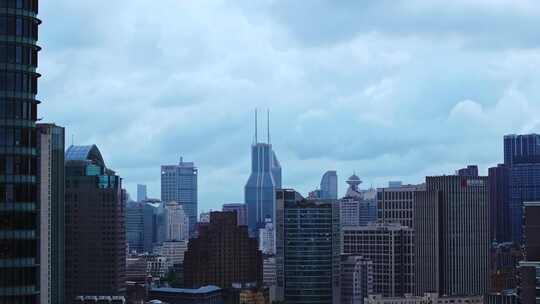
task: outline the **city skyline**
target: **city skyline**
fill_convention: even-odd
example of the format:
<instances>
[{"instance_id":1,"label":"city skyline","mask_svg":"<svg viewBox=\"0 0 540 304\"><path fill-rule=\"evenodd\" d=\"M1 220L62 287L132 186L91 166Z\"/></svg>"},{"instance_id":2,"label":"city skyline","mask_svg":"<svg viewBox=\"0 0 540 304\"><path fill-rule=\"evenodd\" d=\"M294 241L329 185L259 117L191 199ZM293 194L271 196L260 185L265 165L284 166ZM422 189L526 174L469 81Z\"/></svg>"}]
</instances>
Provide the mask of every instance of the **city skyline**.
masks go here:
<instances>
[{"instance_id":1,"label":"city skyline","mask_svg":"<svg viewBox=\"0 0 540 304\"><path fill-rule=\"evenodd\" d=\"M489 2L442 4L436 8L420 1L407 5L399 1L388 11L388 3L368 4L346 3L330 7L323 2L314 3L311 11L315 17L329 10L331 19L312 25L301 7L278 2L259 4L207 2L179 3L167 0L162 7L142 1L77 3L57 1L41 4L39 17L45 21L40 28L40 92L40 117L66 127L66 148L73 142L77 145L97 144L124 180L129 193L134 197L136 184L147 184L149 197L159 197L159 168L161 164L175 163L180 155L195 162L199 169L199 211L218 210L225 202L243 202L243 186L249 174L249 148L253 134L251 119L253 108L271 109L273 143L284 170L283 187L293 187L304 194L316 188L323 171L336 169L340 177L338 193L345 193L343 178L356 171L366 186L382 187L390 180L402 180L406 184L418 184L426 176L452 172L467 164L478 164L482 175L487 174L487 168L503 162L501 138L506 134L539 133L540 103L534 99L539 78L531 72L540 64L532 25L537 24L540 11L527 2ZM434 27L435 22L424 15L441 16L442 25ZM511 19L519 24L506 27L503 21ZM501 34L493 35L481 28L489 28ZM409 17L396 11L413 11ZM361 18L353 18L349 12L357 12ZM228 158L215 151L228 151ZM220 21L222 27L208 26ZM108 6L106 15L99 7ZM509 29L520 28L522 32L516 33ZM382 20L394 20L386 24L375 19Z\"/></svg>"}]
</instances>

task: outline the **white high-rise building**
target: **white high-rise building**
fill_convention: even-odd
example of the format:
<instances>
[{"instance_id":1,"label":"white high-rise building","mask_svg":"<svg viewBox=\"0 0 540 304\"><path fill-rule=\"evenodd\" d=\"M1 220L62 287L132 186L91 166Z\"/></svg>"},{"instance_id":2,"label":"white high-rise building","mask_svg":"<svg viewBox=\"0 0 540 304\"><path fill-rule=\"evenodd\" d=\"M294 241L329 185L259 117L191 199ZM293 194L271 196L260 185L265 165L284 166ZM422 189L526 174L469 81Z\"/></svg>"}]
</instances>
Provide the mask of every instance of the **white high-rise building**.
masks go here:
<instances>
[{"instance_id":1,"label":"white high-rise building","mask_svg":"<svg viewBox=\"0 0 540 304\"><path fill-rule=\"evenodd\" d=\"M275 232L273 223L271 218L265 218L265 227L260 229L259 230L259 248L263 254L270 255L275 255Z\"/></svg>"},{"instance_id":2,"label":"white high-rise building","mask_svg":"<svg viewBox=\"0 0 540 304\"><path fill-rule=\"evenodd\" d=\"M165 204L164 216L165 228L165 241L183 241L189 239L189 219L184 212L183 206L175 202L170 202Z\"/></svg>"}]
</instances>

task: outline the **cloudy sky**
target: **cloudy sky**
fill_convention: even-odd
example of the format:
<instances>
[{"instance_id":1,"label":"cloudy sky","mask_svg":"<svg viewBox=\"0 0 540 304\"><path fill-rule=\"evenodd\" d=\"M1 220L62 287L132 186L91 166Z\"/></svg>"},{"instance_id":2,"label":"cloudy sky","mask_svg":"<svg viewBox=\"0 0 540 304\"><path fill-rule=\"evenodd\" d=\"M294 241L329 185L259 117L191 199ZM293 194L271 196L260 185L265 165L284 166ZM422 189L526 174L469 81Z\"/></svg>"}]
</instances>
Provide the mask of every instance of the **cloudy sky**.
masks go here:
<instances>
[{"instance_id":1,"label":"cloudy sky","mask_svg":"<svg viewBox=\"0 0 540 304\"><path fill-rule=\"evenodd\" d=\"M218 209L224 202L243 202L243 187L249 173L249 151L253 136L253 108L271 109L272 144L283 166L284 184L304 193L317 187L324 170L336 169L342 181L354 171L364 180L364 187L385 185L390 179L418 184L426 175L447 174L470 163L479 164L483 173L490 166L502 161L502 136L507 133L540 132L540 5L531 0L381 1L322 1L124 0L56 0L41 2L40 52L40 117L67 127L67 142L98 145L108 165L123 177L126 188L134 196L137 183L148 184L150 197L160 197L160 164L175 164L181 156L199 166L199 210Z\"/></svg>"}]
</instances>

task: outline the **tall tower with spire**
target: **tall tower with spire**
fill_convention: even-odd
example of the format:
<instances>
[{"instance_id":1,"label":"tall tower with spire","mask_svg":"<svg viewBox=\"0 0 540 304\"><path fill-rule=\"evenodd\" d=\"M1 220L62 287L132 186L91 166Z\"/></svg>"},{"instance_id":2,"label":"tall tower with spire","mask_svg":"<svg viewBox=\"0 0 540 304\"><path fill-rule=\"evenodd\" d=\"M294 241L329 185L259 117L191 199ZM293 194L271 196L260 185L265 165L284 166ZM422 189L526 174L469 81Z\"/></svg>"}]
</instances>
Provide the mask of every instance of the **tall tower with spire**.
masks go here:
<instances>
[{"instance_id":1,"label":"tall tower with spire","mask_svg":"<svg viewBox=\"0 0 540 304\"><path fill-rule=\"evenodd\" d=\"M251 148L251 173L245 187L245 201L248 211L248 224L251 235L256 235L257 229L265 227L265 218L274 218L275 195L275 190L281 188L281 166L272 148L270 141L269 118L269 110L267 113L267 142L258 142L258 113L255 109L255 135L254 142Z\"/></svg>"}]
</instances>

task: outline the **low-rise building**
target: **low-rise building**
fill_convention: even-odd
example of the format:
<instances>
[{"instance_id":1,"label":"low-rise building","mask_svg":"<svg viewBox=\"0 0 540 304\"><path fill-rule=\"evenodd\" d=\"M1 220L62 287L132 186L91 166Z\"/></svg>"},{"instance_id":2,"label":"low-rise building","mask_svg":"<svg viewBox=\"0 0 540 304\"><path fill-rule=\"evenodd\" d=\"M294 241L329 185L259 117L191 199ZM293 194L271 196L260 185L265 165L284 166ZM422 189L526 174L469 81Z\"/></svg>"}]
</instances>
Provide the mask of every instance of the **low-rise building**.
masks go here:
<instances>
[{"instance_id":1,"label":"low-rise building","mask_svg":"<svg viewBox=\"0 0 540 304\"><path fill-rule=\"evenodd\" d=\"M154 288L149 291L149 300L152 301L158 300L170 304L224 304L223 298L222 289L216 286L208 285L196 289L174 288Z\"/></svg>"},{"instance_id":2,"label":"low-rise building","mask_svg":"<svg viewBox=\"0 0 540 304\"><path fill-rule=\"evenodd\" d=\"M368 296L365 300L365 304L483 304L483 296L468 296L464 297L454 296L448 297L444 296L440 296L435 293L427 293L422 296L415 296L408 294L402 297L384 297L381 295L372 295Z\"/></svg>"}]
</instances>

